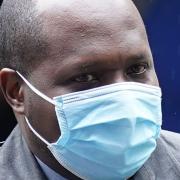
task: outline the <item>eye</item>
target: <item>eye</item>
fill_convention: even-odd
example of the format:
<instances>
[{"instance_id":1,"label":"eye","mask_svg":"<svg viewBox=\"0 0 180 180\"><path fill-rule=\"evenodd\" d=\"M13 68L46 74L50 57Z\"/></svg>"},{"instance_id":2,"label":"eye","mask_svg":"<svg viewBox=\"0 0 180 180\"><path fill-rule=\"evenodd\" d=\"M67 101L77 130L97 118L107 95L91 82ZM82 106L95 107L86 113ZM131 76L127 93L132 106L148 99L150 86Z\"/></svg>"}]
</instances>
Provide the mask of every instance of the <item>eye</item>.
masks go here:
<instances>
[{"instance_id":1,"label":"eye","mask_svg":"<svg viewBox=\"0 0 180 180\"><path fill-rule=\"evenodd\" d=\"M79 82L85 83L88 82L93 82L93 83L98 81L98 79L95 75L91 74L83 74L79 76L74 78L74 81Z\"/></svg>"},{"instance_id":2,"label":"eye","mask_svg":"<svg viewBox=\"0 0 180 180\"><path fill-rule=\"evenodd\" d=\"M148 64L146 63L138 63L140 64L135 64L131 66L131 67L127 69L127 75L139 75L145 73L148 67Z\"/></svg>"}]
</instances>

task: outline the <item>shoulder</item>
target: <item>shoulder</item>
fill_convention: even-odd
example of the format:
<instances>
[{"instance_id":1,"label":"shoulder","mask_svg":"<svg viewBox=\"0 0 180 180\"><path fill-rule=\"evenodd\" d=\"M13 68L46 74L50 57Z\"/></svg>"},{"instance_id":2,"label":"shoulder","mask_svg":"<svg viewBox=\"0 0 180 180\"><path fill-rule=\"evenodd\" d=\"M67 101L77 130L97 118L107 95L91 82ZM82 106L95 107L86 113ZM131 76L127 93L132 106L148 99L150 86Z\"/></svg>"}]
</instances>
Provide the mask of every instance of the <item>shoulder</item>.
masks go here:
<instances>
[{"instance_id":1,"label":"shoulder","mask_svg":"<svg viewBox=\"0 0 180 180\"><path fill-rule=\"evenodd\" d=\"M179 152L180 150L180 134L164 130L162 130L160 138L161 138L168 147L174 151L178 150Z\"/></svg>"},{"instance_id":2,"label":"shoulder","mask_svg":"<svg viewBox=\"0 0 180 180\"><path fill-rule=\"evenodd\" d=\"M173 160L180 165L180 134L164 130L162 130L160 138L161 143L163 144L167 151L167 152L171 158Z\"/></svg>"},{"instance_id":3,"label":"shoulder","mask_svg":"<svg viewBox=\"0 0 180 180\"><path fill-rule=\"evenodd\" d=\"M47 178L45 176L38 164L30 150L21 133L19 126L17 126L10 135L6 141L0 149L0 180L12 180L19 179L32 180L32 179L39 180L43 180ZM31 170L31 171L28 170L32 169Z\"/></svg>"},{"instance_id":4,"label":"shoulder","mask_svg":"<svg viewBox=\"0 0 180 180\"><path fill-rule=\"evenodd\" d=\"M5 142L0 148L0 168L1 166L0 173L2 169L3 166L5 168L11 161L12 163L12 159L14 160L17 154L15 154L16 150L16 147L17 143L16 145L17 135L18 137L20 132L18 128L18 127L16 127L9 136ZM14 154L14 158L13 156Z\"/></svg>"},{"instance_id":5,"label":"shoulder","mask_svg":"<svg viewBox=\"0 0 180 180\"><path fill-rule=\"evenodd\" d=\"M162 130L161 133L161 137L162 137L166 139L172 139L172 138L176 140L180 141L180 134L178 133L173 132L165 130Z\"/></svg>"}]
</instances>

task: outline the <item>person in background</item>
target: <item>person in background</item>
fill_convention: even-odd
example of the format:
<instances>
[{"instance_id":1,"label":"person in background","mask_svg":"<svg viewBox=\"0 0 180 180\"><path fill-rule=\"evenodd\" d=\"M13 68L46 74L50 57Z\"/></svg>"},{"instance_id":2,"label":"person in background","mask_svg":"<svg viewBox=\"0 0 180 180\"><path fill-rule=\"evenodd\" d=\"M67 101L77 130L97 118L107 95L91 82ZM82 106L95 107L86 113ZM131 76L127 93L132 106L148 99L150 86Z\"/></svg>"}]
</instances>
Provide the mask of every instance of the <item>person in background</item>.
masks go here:
<instances>
[{"instance_id":1,"label":"person in background","mask_svg":"<svg viewBox=\"0 0 180 180\"><path fill-rule=\"evenodd\" d=\"M50 0L4 0L0 12L0 61L1 65L0 78L1 87L5 98L13 110L18 124L0 149L0 180L27 180L34 179L38 180L81 179L97 180L101 179L114 180L125 180L129 179L138 180L159 180L164 179L178 180L180 176L180 135L172 132L161 130L162 121L161 104L161 91L155 70L152 56L143 22L135 6L131 0L105 0L101 1L93 0Z\"/></svg>"}]
</instances>

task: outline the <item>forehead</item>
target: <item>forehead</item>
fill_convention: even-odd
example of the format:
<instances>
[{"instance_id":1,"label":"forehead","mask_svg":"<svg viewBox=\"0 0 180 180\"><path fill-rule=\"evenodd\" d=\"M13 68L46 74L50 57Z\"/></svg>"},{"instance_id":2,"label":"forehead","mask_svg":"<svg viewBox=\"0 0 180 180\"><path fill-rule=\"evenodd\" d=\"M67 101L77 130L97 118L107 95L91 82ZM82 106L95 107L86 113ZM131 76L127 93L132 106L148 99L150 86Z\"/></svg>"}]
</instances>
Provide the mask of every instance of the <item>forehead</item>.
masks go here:
<instances>
[{"instance_id":1,"label":"forehead","mask_svg":"<svg viewBox=\"0 0 180 180\"><path fill-rule=\"evenodd\" d=\"M85 56L90 54L97 55L101 54L105 55L109 53L118 53L121 55L129 55L129 52L136 53L142 51L148 51L148 44L146 34L143 23L138 12L133 4L130 0L105 0L101 1L93 0L61 0L63 1L55 0L50 1L48 0L37 0L37 7L39 11L39 15L44 18L43 30L49 45L49 58L54 57L54 59L64 59L69 56Z\"/></svg>"},{"instance_id":2,"label":"forehead","mask_svg":"<svg viewBox=\"0 0 180 180\"><path fill-rule=\"evenodd\" d=\"M105 0L101 1L91 0L68 0L64 1L64 0L60 1L54 0L50 1L44 0L37 0L37 6L39 13L43 16L44 22L44 26L47 30L55 32L53 33L68 32L75 32L87 34L99 30L99 33L103 35L102 32L111 35L113 32L130 30L134 29L138 27L143 29L143 24L138 12L133 4L130 0Z\"/></svg>"}]
</instances>

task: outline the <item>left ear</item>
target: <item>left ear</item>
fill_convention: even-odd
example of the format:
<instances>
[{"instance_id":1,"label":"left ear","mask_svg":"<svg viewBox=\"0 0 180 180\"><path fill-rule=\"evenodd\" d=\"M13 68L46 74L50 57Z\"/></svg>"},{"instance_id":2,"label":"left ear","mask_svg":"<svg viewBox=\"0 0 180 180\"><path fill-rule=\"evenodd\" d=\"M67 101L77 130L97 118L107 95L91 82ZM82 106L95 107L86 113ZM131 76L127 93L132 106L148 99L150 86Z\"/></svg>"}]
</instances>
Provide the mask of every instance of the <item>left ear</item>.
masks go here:
<instances>
[{"instance_id":1,"label":"left ear","mask_svg":"<svg viewBox=\"0 0 180 180\"><path fill-rule=\"evenodd\" d=\"M0 72L0 83L2 91L7 102L12 108L14 112L21 114L24 114L24 91L23 84L22 80L18 77L17 73L13 70L8 68L3 68Z\"/></svg>"}]
</instances>

